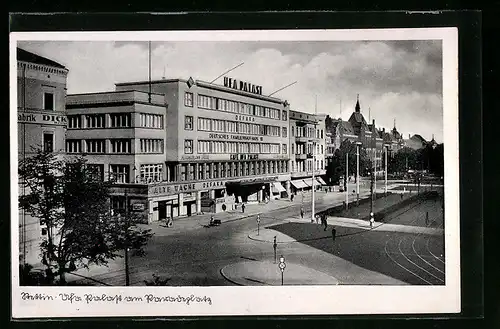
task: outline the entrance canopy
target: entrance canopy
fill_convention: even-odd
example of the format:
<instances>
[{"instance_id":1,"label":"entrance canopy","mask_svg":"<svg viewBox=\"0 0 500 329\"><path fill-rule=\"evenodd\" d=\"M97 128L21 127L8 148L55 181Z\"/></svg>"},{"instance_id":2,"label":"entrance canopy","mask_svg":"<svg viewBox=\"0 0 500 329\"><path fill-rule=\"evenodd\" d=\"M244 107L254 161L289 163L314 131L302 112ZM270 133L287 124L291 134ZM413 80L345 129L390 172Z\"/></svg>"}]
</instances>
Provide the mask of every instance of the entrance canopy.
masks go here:
<instances>
[{"instance_id":1,"label":"entrance canopy","mask_svg":"<svg viewBox=\"0 0 500 329\"><path fill-rule=\"evenodd\" d=\"M273 193L277 193L286 192L286 189L280 184L282 183L277 182L273 182Z\"/></svg>"},{"instance_id":2,"label":"entrance canopy","mask_svg":"<svg viewBox=\"0 0 500 329\"><path fill-rule=\"evenodd\" d=\"M292 180L291 183L295 188L300 189L307 187L309 186L303 182L305 181L301 180Z\"/></svg>"},{"instance_id":3,"label":"entrance canopy","mask_svg":"<svg viewBox=\"0 0 500 329\"><path fill-rule=\"evenodd\" d=\"M323 185L328 185L326 183L321 177L317 177L318 182Z\"/></svg>"}]
</instances>

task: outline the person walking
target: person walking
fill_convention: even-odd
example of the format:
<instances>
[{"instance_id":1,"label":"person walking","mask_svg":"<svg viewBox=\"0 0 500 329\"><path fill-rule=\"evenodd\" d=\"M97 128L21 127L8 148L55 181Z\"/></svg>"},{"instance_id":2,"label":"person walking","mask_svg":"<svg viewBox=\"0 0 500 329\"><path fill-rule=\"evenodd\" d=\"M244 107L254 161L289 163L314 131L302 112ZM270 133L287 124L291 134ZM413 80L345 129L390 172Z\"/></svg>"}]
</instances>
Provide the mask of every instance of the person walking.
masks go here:
<instances>
[{"instance_id":1,"label":"person walking","mask_svg":"<svg viewBox=\"0 0 500 329\"><path fill-rule=\"evenodd\" d=\"M246 207L244 203L242 205L242 213L246 212L245 211L245 207Z\"/></svg>"},{"instance_id":2,"label":"person walking","mask_svg":"<svg viewBox=\"0 0 500 329\"><path fill-rule=\"evenodd\" d=\"M316 224L319 224L320 216L319 214L316 214L315 219L316 220Z\"/></svg>"},{"instance_id":3,"label":"person walking","mask_svg":"<svg viewBox=\"0 0 500 329\"><path fill-rule=\"evenodd\" d=\"M214 216L212 215L210 219L210 221L209 226L213 226L214 224Z\"/></svg>"},{"instance_id":4,"label":"person walking","mask_svg":"<svg viewBox=\"0 0 500 329\"><path fill-rule=\"evenodd\" d=\"M327 223L327 215L325 214L323 214L322 219L324 227L324 231L328 230L327 229L328 224Z\"/></svg>"},{"instance_id":5,"label":"person walking","mask_svg":"<svg viewBox=\"0 0 500 329\"><path fill-rule=\"evenodd\" d=\"M302 206L300 209L300 213L302 220L304 216L304 209Z\"/></svg>"},{"instance_id":6,"label":"person walking","mask_svg":"<svg viewBox=\"0 0 500 329\"><path fill-rule=\"evenodd\" d=\"M290 198L291 200L292 203L294 199L294 194L292 194Z\"/></svg>"}]
</instances>

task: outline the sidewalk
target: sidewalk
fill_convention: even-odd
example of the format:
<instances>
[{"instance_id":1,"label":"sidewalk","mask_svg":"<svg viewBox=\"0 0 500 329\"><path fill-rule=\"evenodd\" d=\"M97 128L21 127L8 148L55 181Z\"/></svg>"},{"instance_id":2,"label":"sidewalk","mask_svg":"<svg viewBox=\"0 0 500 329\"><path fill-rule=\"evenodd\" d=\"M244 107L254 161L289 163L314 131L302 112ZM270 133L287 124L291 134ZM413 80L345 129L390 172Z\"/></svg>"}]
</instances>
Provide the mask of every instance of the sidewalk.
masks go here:
<instances>
[{"instance_id":1,"label":"sidewalk","mask_svg":"<svg viewBox=\"0 0 500 329\"><path fill-rule=\"evenodd\" d=\"M260 286L264 285L273 286L277 286L281 285L282 273L277 264L270 261L245 261L241 262L235 263L226 266L220 270L222 276L231 282L237 285L252 286ZM313 269L294 263L287 263L285 259L286 268L283 273L283 285L335 285L339 284L339 280L329 275Z\"/></svg>"}]
</instances>

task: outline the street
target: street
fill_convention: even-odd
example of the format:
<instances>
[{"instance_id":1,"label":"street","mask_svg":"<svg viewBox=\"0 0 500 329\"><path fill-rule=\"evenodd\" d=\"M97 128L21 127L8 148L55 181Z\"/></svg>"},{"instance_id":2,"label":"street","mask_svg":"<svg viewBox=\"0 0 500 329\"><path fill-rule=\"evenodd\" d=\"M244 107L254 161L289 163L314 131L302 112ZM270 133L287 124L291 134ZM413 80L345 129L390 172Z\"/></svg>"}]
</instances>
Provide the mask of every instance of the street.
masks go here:
<instances>
[{"instance_id":1,"label":"street","mask_svg":"<svg viewBox=\"0 0 500 329\"><path fill-rule=\"evenodd\" d=\"M222 269L230 265L242 262L274 262L274 252L271 238L266 238L281 233L290 240L278 241L277 254L285 256L288 262L331 276L341 284L444 284L444 235L440 229L443 223L440 203L432 200L410 205L394 213L393 218L385 218L386 223L370 231L366 221L352 219L351 222L361 224L341 225L330 220L326 233L320 225L311 223L310 197L305 197L303 206L306 213L304 219L300 219L301 196L297 195L296 200L287 207L268 211L260 215L260 235L263 240L249 239L257 233L256 216L224 222L220 227L206 227L199 225L191 229L168 235L155 234L149 243L144 257L130 256L130 285L143 285L145 280L151 281L153 274L168 280L168 286L228 286L237 281L222 275ZM107 271L91 277L97 282L108 285L124 285L125 277L124 268L120 260ZM329 208L345 200L345 193L319 193L315 197L316 211ZM333 243L330 232L334 224L338 235ZM425 230L426 225L441 234L428 234ZM363 189L360 196L366 196L368 191ZM426 212L431 219L425 224Z\"/></svg>"}]
</instances>

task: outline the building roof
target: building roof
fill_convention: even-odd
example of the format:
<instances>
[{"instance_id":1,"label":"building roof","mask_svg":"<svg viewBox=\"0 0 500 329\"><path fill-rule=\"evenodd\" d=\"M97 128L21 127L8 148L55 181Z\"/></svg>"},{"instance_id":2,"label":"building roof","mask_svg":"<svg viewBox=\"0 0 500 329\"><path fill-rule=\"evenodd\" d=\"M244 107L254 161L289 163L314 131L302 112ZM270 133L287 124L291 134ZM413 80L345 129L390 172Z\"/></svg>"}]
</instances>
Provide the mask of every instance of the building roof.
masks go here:
<instances>
[{"instance_id":1,"label":"building roof","mask_svg":"<svg viewBox=\"0 0 500 329\"><path fill-rule=\"evenodd\" d=\"M351 116L348 121L351 122L353 122L361 124L367 124L363 116L360 112L353 112Z\"/></svg>"},{"instance_id":2,"label":"building roof","mask_svg":"<svg viewBox=\"0 0 500 329\"><path fill-rule=\"evenodd\" d=\"M414 134L410 139L417 140L422 143L423 143L423 144L427 142L422 136L418 134Z\"/></svg>"},{"instance_id":3,"label":"building roof","mask_svg":"<svg viewBox=\"0 0 500 329\"><path fill-rule=\"evenodd\" d=\"M20 48L17 48L17 60L27 62L44 65L51 66L59 68L66 69L66 67L54 61L36 54L30 52Z\"/></svg>"}]
</instances>

